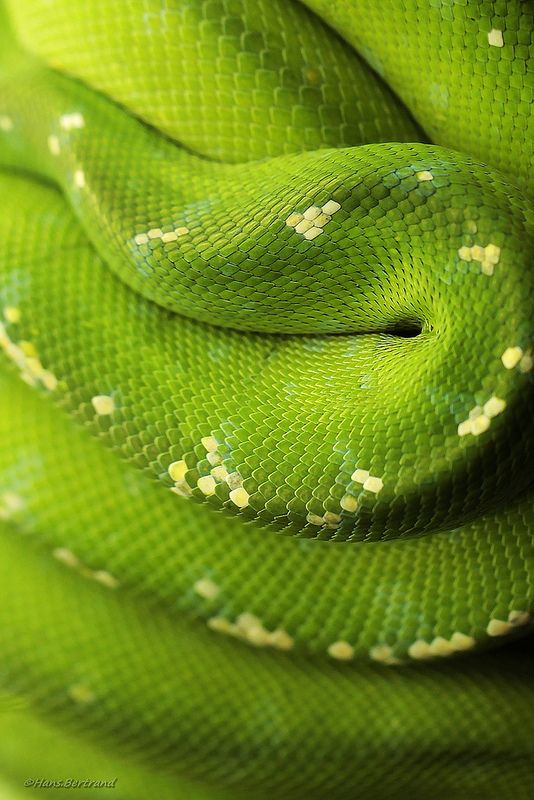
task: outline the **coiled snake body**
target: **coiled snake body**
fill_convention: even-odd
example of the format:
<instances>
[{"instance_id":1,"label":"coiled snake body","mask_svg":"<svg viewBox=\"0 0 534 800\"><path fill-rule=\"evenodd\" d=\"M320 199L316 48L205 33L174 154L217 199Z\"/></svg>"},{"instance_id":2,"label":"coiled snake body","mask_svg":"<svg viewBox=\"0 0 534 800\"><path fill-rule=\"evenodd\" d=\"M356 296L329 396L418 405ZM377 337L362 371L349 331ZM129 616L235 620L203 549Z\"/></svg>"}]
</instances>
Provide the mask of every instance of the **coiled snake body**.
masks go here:
<instances>
[{"instance_id":1,"label":"coiled snake body","mask_svg":"<svg viewBox=\"0 0 534 800\"><path fill-rule=\"evenodd\" d=\"M531 654L529 634L533 604L532 383L534 315L533 3L465 0L307 0L130 0L116 5L103 0L8 0L0 16L0 288L1 408L0 496L2 596L0 607L1 685L28 703L1 720L0 763L12 797L31 795L24 778L116 780L115 796L127 798L528 798L534 789ZM109 797L110 787L92 787L90 797Z\"/></svg>"}]
</instances>

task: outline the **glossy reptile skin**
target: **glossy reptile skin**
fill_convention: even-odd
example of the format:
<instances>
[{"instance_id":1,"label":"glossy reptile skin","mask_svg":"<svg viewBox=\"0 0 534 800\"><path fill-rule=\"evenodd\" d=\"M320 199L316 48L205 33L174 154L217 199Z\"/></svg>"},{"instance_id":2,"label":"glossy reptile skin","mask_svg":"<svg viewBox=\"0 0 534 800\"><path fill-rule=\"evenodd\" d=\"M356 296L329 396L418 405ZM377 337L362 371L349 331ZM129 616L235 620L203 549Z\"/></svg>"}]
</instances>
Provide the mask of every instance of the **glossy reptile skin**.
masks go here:
<instances>
[{"instance_id":1,"label":"glossy reptile skin","mask_svg":"<svg viewBox=\"0 0 534 800\"><path fill-rule=\"evenodd\" d=\"M7 0L0 17L0 410L0 684L26 704L0 717L0 763L5 797L65 797L63 788L23 788L24 780L116 780L115 786L76 790L85 796L128 800L337 798L341 800L531 798L534 792L533 651L529 634L534 603L533 503L534 188L533 175L534 3L460 0L311 0L305 5L287 0Z\"/></svg>"}]
</instances>

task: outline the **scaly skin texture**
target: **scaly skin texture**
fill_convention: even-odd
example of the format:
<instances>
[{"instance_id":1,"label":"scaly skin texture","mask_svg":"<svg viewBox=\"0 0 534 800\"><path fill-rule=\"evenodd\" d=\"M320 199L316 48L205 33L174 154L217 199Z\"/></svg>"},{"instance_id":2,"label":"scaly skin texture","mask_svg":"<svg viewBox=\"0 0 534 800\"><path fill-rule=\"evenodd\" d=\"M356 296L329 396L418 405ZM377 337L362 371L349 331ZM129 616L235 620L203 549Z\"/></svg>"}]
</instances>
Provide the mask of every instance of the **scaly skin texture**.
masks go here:
<instances>
[{"instance_id":1,"label":"scaly skin texture","mask_svg":"<svg viewBox=\"0 0 534 800\"><path fill-rule=\"evenodd\" d=\"M132 0L113 6L104 0L8 0L0 14L0 519L0 642L2 688L23 698L28 707L0 718L0 769L14 798L30 795L25 778L113 780L120 798L290 799L530 798L534 792L531 639L534 598L533 505L534 183L531 133L533 9L532 2L348 2L240 0ZM108 798L109 787L76 790ZM64 789L48 788L48 797L63 797Z\"/></svg>"}]
</instances>

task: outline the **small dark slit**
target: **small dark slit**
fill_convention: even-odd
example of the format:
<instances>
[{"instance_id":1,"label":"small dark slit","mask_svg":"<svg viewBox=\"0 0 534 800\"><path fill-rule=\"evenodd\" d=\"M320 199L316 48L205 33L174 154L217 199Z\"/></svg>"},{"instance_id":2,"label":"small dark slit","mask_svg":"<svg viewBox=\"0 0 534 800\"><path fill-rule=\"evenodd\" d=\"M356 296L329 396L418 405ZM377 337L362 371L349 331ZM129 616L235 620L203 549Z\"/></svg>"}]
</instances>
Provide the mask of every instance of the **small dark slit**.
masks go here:
<instances>
[{"instance_id":1,"label":"small dark slit","mask_svg":"<svg viewBox=\"0 0 534 800\"><path fill-rule=\"evenodd\" d=\"M385 331L389 335L405 338L413 338L420 335L422 332L422 325L417 322L400 322L389 328Z\"/></svg>"}]
</instances>

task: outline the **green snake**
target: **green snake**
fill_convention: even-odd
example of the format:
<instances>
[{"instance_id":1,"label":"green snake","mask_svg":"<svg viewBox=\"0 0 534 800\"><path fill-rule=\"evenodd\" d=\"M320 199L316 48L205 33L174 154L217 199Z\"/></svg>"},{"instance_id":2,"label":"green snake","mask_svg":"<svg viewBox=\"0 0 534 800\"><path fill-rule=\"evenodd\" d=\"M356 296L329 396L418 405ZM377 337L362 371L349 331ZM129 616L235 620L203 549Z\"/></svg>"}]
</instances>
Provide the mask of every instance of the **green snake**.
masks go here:
<instances>
[{"instance_id":1,"label":"green snake","mask_svg":"<svg viewBox=\"0 0 534 800\"><path fill-rule=\"evenodd\" d=\"M300 800L527 799L534 794L533 650L530 637L534 605L533 382L534 343L534 2L528 0L75 0L5 0L0 12L0 688L20 704L0 713L0 790L6 798L66 796L60 781L96 781L79 795L126 800Z\"/></svg>"}]
</instances>

